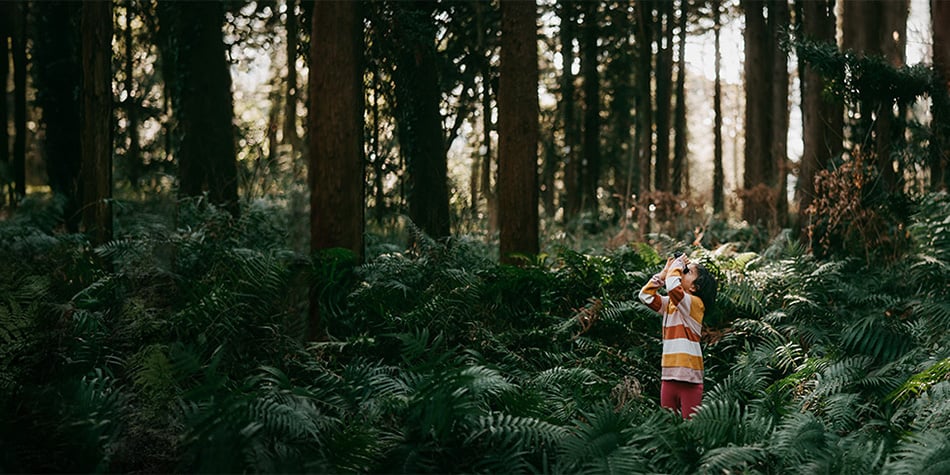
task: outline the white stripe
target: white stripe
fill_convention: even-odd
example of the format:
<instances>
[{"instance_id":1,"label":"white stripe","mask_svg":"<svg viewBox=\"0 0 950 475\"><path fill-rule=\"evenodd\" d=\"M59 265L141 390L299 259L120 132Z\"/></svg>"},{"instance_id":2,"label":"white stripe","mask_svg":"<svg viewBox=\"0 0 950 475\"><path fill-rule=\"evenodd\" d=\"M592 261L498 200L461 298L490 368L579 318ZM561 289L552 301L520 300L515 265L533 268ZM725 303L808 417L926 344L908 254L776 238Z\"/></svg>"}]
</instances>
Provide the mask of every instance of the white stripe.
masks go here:
<instances>
[{"instance_id":1,"label":"white stripe","mask_svg":"<svg viewBox=\"0 0 950 475\"><path fill-rule=\"evenodd\" d=\"M694 356L702 356L700 343L694 342L684 338L676 338L678 339L663 340L663 354L685 353Z\"/></svg>"},{"instance_id":2,"label":"white stripe","mask_svg":"<svg viewBox=\"0 0 950 475\"><path fill-rule=\"evenodd\" d=\"M671 290L681 285L681 276L675 276L671 275L666 277L665 284L667 291Z\"/></svg>"},{"instance_id":3,"label":"white stripe","mask_svg":"<svg viewBox=\"0 0 950 475\"><path fill-rule=\"evenodd\" d=\"M669 317L664 320L664 326L674 326L682 324L692 331L697 335L701 335L702 329L702 325L698 322L690 315L693 296L687 294L680 302L675 311L667 316Z\"/></svg>"}]
</instances>

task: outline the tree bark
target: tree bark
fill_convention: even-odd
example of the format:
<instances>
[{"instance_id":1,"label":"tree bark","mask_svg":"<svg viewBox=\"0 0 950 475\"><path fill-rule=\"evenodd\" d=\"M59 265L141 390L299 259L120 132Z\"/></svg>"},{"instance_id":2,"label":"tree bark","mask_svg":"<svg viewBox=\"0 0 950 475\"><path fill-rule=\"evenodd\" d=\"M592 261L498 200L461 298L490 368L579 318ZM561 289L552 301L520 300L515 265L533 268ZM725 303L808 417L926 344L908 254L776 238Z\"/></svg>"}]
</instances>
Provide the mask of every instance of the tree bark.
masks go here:
<instances>
[{"instance_id":1,"label":"tree bark","mask_svg":"<svg viewBox=\"0 0 950 475\"><path fill-rule=\"evenodd\" d=\"M843 0L843 14L845 18L843 32L843 46L859 55L877 55L885 57L893 66L900 62L894 55L900 47L896 46L893 36L897 32L899 41L906 33L906 23L907 7L905 0L898 0L891 4L891 0ZM861 117L852 140L866 148L874 151L876 165L880 174L882 189L886 192L898 191L900 178L894 168L895 162L891 157L893 137L895 132L894 101L889 97L869 100L859 105ZM902 23L905 25L904 31L894 31L893 27ZM902 16L904 20L887 18L890 15Z\"/></svg>"},{"instance_id":2,"label":"tree bark","mask_svg":"<svg viewBox=\"0 0 950 475\"><path fill-rule=\"evenodd\" d=\"M770 42L771 46L771 122L770 155L773 161L770 168L772 179L767 181L775 186L775 224L783 228L788 222L787 174L788 153L787 149L789 126L789 87L788 56L781 43L788 34L790 23L790 12L788 0L772 0L769 4L769 13L768 20L772 37Z\"/></svg>"},{"instance_id":3,"label":"tree bark","mask_svg":"<svg viewBox=\"0 0 950 475\"><path fill-rule=\"evenodd\" d=\"M311 251L335 248L348 248L362 261L364 242L363 112L364 108L362 69L363 39L360 2L341 0L318 2L313 10L310 51L310 63L308 123L310 159L309 182L311 193ZM310 308L310 339L316 338L321 324L317 296L312 294Z\"/></svg>"},{"instance_id":4,"label":"tree bark","mask_svg":"<svg viewBox=\"0 0 950 475\"><path fill-rule=\"evenodd\" d=\"M583 156L581 171L583 196L582 201L582 209L591 213L591 220L596 223L598 219L599 203L597 194L600 175L601 161L600 134L600 77L598 71L598 10L599 2L589 1L584 3L584 22L582 56L584 100L585 109L584 115Z\"/></svg>"},{"instance_id":5,"label":"tree bark","mask_svg":"<svg viewBox=\"0 0 950 475\"><path fill-rule=\"evenodd\" d=\"M743 218L751 224L771 225L769 174L772 162L769 145L771 129L770 121L771 91L768 75L771 71L770 50L771 41L763 11L766 3L750 0L743 0L741 4L745 13L746 23L745 36L745 58L744 62L746 101L745 122L745 133L743 189Z\"/></svg>"},{"instance_id":6,"label":"tree bark","mask_svg":"<svg viewBox=\"0 0 950 475\"><path fill-rule=\"evenodd\" d=\"M933 61L937 77L935 87L934 99L932 103L932 135L933 139L930 146L931 185L932 191L950 189L950 96L950 38L950 28L945 27L950 24L950 1L944 0L930 0L933 42Z\"/></svg>"},{"instance_id":7,"label":"tree bark","mask_svg":"<svg viewBox=\"0 0 950 475\"><path fill-rule=\"evenodd\" d=\"M516 263L515 253L535 256L539 251L538 220L538 184L537 167L539 130L537 16L535 1L501 0L501 65L498 97L499 119L499 204L500 250L501 261L505 263Z\"/></svg>"},{"instance_id":8,"label":"tree bark","mask_svg":"<svg viewBox=\"0 0 950 475\"><path fill-rule=\"evenodd\" d=\"M11 43L13 60L14 76L14 125L15 135L13 147L12 165L14 186L11 201L14 205L18 200L26 195L26 184L25 167L27 124L26 113L27 83L26 79L27 61L26 47L27 42L26 25L28 15L26 2L17 2L14 11L14 18L13 35Z\"/></svg>"},{"instance_id":9,"label":"tree bark","mask_svg":"<svg viewBox=\"0 0 950 475\"><path fill-rule=\"evenodd\" d=\"M722 58L721 51L721 0L713 0L712 7L714 18L715 77L714 84L714 124L713 128L714 138L713 206L715 214L725 213L724 187L723 148L722 126L723 128L722 108L721 65Z\"/></svg>"},{"instance_id":10,"label":"tree bark","mask_svg":"<svg viewBox=\"0 0 950 475\"><path fill-rule=\"evenodd\" d=\"M300 139L297 132L298 79L296 67L299 31L296 10L297 0L287 0L287 18L286 22L287 48L286 52L287 66L287 75L286 79L287 85L285 92L285 110L282 135L283 142L291 146L291 160L297 161L296 152L299 148Z\"/></svg>"},{"instance_id":11,"label":"tree bark","mask_svg":"<svg viewBox=\"0 0 950 475\"><path fill-rule=\"evenodd\" d=\"M43 122L45 126L45 154L50 187L53 192L65 198L64 217L67 232L77 232L81 221L80 202L82 195L80 177L81 154L80 135L80 106L76 99L80 90L81 72L79 57L80 34L78 22L81 4L69 2L39 2L32 4L36 7L37 33L33 43L33 63L35 72L38 102L43 111Z\"/></svg>"},{"instance_id":12,"label":"tree bark","mask_svg":"<svg viewBox=\"0 0 950 475\"><path fill-rule=\"evenodd\" d=\"M818 172L827 168L832 159L840 155L843 150L842 134L843 130L843 103L837 100L824 97L822 93L825 87L825 82L821 75L811 66L803 64L800 68L802 76L803 153L800 165L797 189L798 215L798 234L804 236L809 224L807 210L815 197L814 177ZM836 32L834 6L834 0L816 0L802 3L802 32L807 39L834 44Z\"/></svg>"},{"instance_id":13,"label":"tree bark","mask_svg":"<svg viewBox=\"0 0 950 475\"><path fill-rule=\"evenodd\" d=\"M397 43L395 80L396 102L400 146L406 158L409 178L408 195L410 219L430 237L440 239L450 236L447 181L447 165L440 109L441 91L438 81L437 52L435 48L435 25L432 17L436 4L430 1L416 1L395 3L394 29Z\"/></svg>"},{"instance_id":14,"label":"tree bark","mask_svg":"<svg viewBox=\"0 0 950 475\"><path fill-rule=\"evenodd\" d=\"M681 0L680 6L679 23L677 71L676 90L676 101L674 115L674 123L675 137L672 170L672 193L678 195L689 192L687 155L687 134L685 83L686 70L685 57L685 51L688 10L688 0Z\"/></svg>"},{"instance_id":15,"label":"tree bark","mask_svg":"<svg viewBox=\"0 0 950 475\"><path fill-rule=\"evenodd\" d=\"M12 27L13 15L11 11L16 5L6 2L0 2L0 166L11 166L8 104L7 86L9 77L10 54L9 39L12 35ZM12 188L12 183L1 182L0 187L0 206L5 205L8 194L7 187Z\"/></svg>"},{"instance_id":16,"label":"tree bark","mask_svg":"<svg viewBox=\"0 0 950 475\"><path fill-rule=\"evenodd\" d=\"M560 103L564 132L564 192L562 203L564 210L564 222L569 222L576 218L580 212L583 194L581 184L581 172L580 143L576 118L575 103L575 79L572 67L575 57L573 43L576 37L575 0L566 0L560 4L560 36L562 61L561 92L561 99Z\"/></svg>"},{"instance_id":17,"label":"tree bark","mask_svg":"<svg viewBox=\"0 0 950 475\"><path fill-rule=\"evenodd\" d=\"M656 147L654 187L656 191L670 191L670 159L671 105L673 58L672 50L673 28L673 1L659 1L659 17L657 22L656 39L658 53L656 57Z\"/></svg>"},{"instance_id":18,"label":"tree bark","mask_svg":"<svg viewBox=\"0 0 950 475\"><path fill-rule=\"evenodd\" d=\"M638 234L642 239L650 230L650 218L648 210L648 195L652 190L653 166L652 168L653 124L652 90L651 81L653 71L652 60L653 56L652 47L654 21L652 0L642 0L636 3L638 17L636 35L638 54L636 106L637 121L636 128L637 137L635 157L638 163L635 167L640 172L633 177L638 193L636 218L638 226Z\"/></svg>"},{"instance_id":19,"label":"tree bark","mask_svg":"<svg viewBox=\"0 0 950 475\"><path fill-rule=\"evenodd\" d=\"M133 189L138 190L140 185L140 179L142 175L143 163L141 155L141 148L138 129L139 125L139 112L140 104L139 99L135 93L134 65L135 61L135 52L133 36L132 20L134 16L133 0L125 0L125 22L123 34L125 51L124 67L124 85L127 97L122 101L127 120L128 142L125 160L129 183Z\"/></svg>"},{"instance_id":20,"label":"tree bark","mask_svg":"<svg viewBox=\"0 0 950 475\"><path fill-rule=\"evenodd\" d=\"M237 190L237 171L231 81L222 32L224 13L222 3L209 1L185 5L173 3L170 7L176 16L177 38L172 39L176 61L174 66L175 80L173 107L180 129L179 164L180 195L189 197L200 196L206 191L211 202L226 209L236 217L239 213Z\"/></svg>"},{"instance_id":21,"label":"tree bark","mask_svg":"<svg viewBox=\"0 0 950 475\"><path fill-rule=\"evenodd\" d=\"M82 3L82 15L81 19L83 68L82 77L82 135L81 139L83 192L82 223L93 244L102 244L112 239L112 212L110 203L112 194L112 134L113 130L112 107L112 3L87 0Z\"/></svg>"}]
</instances>

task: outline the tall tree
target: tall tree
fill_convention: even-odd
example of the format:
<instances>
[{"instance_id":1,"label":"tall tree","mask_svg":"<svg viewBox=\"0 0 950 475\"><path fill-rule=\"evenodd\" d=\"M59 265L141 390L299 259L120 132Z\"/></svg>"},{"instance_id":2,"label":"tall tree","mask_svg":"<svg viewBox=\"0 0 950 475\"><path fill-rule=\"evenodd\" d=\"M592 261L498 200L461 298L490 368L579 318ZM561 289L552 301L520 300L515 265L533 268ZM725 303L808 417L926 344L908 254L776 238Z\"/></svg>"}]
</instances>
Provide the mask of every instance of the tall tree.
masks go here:
<instances>
[{"instance_id":1,"label":"tall tree","mask_svg":"<svg viewBox=\"0 0 950 475\"><path fill-rule=\"evenodd\" d=\"M10 202L15 203L21 197L25 196L26 192L25 162L26 148L27 120L26 116L27 94L27 34L28 2L17 2L14 9L12 39L11 43L14 73L14 124L15 136L13 145L12 166L14 187Z\"/></svg>"},{"instance_id":2,"label":"tall tree","mask_svg":"<svg viewBox=\"0 0 950 475\"><path fill-rule=\"evenodd\" d=\"M564 193L563 197L564 219L567 223L577 217L580 211L583 194L581 184L581 164L579 131L576 114L575 103L575 77L573 71L573 65L575 57L574 44L577 35L576 30L576 4L574 0L566 0L557 4L560 23L559 39L561 45L562 67L560 85L561 99L558 104L561 110L564 139Z\"/></svg>"},{"instance_id":3,"label":"tall tree","mask_svg":"<svg viewBox=\"0 0 950 475\"><path fill-rule=\"evenodd\" d=\"M539 130L537 16L535 1L501 0L502 21L501 58L498 100L499 122L499 204L500 254L502 262L513 263L518 261L512 255L518 253L536 255L539 249L538 212L538 184L537 167Z\"/></svg>"},{"instance_id":4,"label":"tall tree","mask_svg":"<svg viewBox=\"0 0 950 475\"><path fill-rule=\"evenodd\" d=\"M936 91L932 102L933 132L933 138L930 149L930 159L932 174L931 188L936 190L941 189L950 189L950 96L950 49L950 28L945 27L950 24L950 1L942 0L930 0L933 43L933 61L937 78L934 87Z\"/></svg>"},{"instance_id":5,"label":"tall tree","mask_svg":"<svg viewBox=\"0 0 950 475\"><path fill-rule=\"evenodd\" d=\"M291 146L291 158L296 162L295 152L299 149L299 143L300 139L297 132L298 78L297 80L298 34L299 36L297 5L298 0L288 0L286 16L286 48L287 71L285 95L285 109L283 125L283 142Z\"/></svg>"},{"instance_id":6,"label":"tall tree","mask_svg":"<svg viewBox=\"0 0 950 475\"><path fill-rule=\"evenodd\" d=\"M588 1L583 3L584 9L584 19L582 37L582 63L584 102L583 160L581 170L581 180L583 196L582 201L582 208L592 214L593 222L597 221L599 205L597 191L600 177L601 161L600 132L600 75L598 71L598 44L599 36L598 11L600 2Z\"/></svg>"},{"instance_id":7,"label":"tall tree","mask_svg":"<svg viewBox=\"0 0 950 475\"><path fill-rule=\"evenodd\" d=\"M129 183L134 190L139 188L143 165L141 154L141 148L139 136L139 111L141 104L136 92L136 83L134 69L136 57L132 21L135 15L134 0L125 0L125 23L123 33L123 38L125 55L123 65L125 96L121 103L125 113L125 118L127 123L128 139L127 151L125 159Z\"/></svg>"},{"instance_id":8,"label":"tall tree","mask_svg":"<svg viewBox=\"0 0 950 475\"><path fill-rule=\"evenodd\" d=\"M672 169L672 180L671 191L678 195L689 190L688 182L687 143L687 130L685 84L686 71L685 48L687 36L686 32L688 23L689 0L680 0L680 13L678 19L678 56L677 60L676 101L674 111L674 126L675 136Z\"/></svg>"},{"instance_id":9,"label":"tall tree","mask_svg":"<svg viewBox=\"0 0 950 475\"><path fill-rule=\"evenodd\" d=\"M635 6L637 13L637 24L635 32L638 57L636 75L636 129L637 139L634 156L637 162L635 167L640 171L634 177L638 197L637 212L638 233L642 236L649 232L650 218L647 210L649 205L648 196L653 189L652 180L653 135L652 78L653 74L652 51L654 23L653 7L655 0L640 0Z\"/></svg>"},{"instance_id":10,"label":"tall tree","mask_svg":"<svg viewBox=\"0 0 950 475\"><path fill-rule=\"evenodd\" d=\"M799 66L802 78L803 155L801 160L796 191L797 197L799 221L797 231L802 236L809 225L807 210L815 197L815 189L814 178L817 172L827 168L832 159L840 155L843 150L843 103L839 100L823 94L826 86L825 80L814 67L800 61ZM835 0L816 0L801 3L800 7L802 32L806 40L819 41L835 45L836 25L834 8Z\"/></svg>"},{"instance_id":11,"label":"tall tree","mask_svg":"<svg viewBox=\"0 0 950 475\"><path fill-rule=\"evenodd\" d=\"M790 12L788 0L770 0L769 5L768 23L771 36L770 41L771 73L769 81L771 82L770 139L770 156L773 161L771 170L774 177L767 181L775 187L775 224L783 228L786 224L788 211L787 186L787 149L789 125L789 88L788 55L784 44L787 43L788 28L790 24Z\"/></svg>"},{"instance_id":12,"label":"tall tree","mask_svg":"<svg viewBox=\"0 0 950 475\"><path fill-rule=\"evenodd\" d=\"M713 184L713 207L716 214L725 212L723 153L723 145L722 128L723 124L722 109L721 64L722 60L721 47L721 0L713 0L712 5L714 36L715 65L714 94L714 123L713 127L714 137L714 161Z\"/></svg>"},{"instance_id":13,"label":"tall tree","mask_svg":"<svg viewBox=\"0 0 950 475\"><path fill-rule=\"evenodd\" d=\"M764 12L766 3L752 0L743 0L741 4L745 14L746 24L744 33L745 45L745 56L744 65L746 102L745 121L745 133L743 189L743 219L753 224L771 224L771 188L769 184L772 162L769 142L771 131L770 123L771 92L769 76L771 69L770 52L771 36L768 31Z\"/></svg>"},{"instance_id":14,"label":"tall tree","mask_svg":"<svg viewBox=\"0 0 950 475\"><path fill-rule=\"evenodd\" d=\"M112 239L112 212L110 202L112 193L112 134L113 130L112 105L112 3L87 0L83 2L81 20L83 65L82 70L82 171L82 223L86 233L91 235L92 242L100 244Z\"/></svg>"},{"instance_id":15,"label":"tall tree","mask_svg":"<svg viewBox=\"0 0 950 475\"><path fill-rule=\"evenodd\" d=\"M217 0L186 4L164 0L159 2L160 24L166 41L163 59L171 76L165 79L171 83L173 112L178 122L179 193L183 196L200 196L207 192L211 202L226 209L236 217L239 213L235 135L233 120L233 99L231 95L231 80L222 31L224 16L223 4Z\"/></svg>"},{"instance_id":16,"label":"tall tree","mask_svg":"<svg viewBox=\"0 0 950 475\"><path fill-rule=\"evenodd\" d=\"M633 27L630 8L609 8L610 22L616 26L617 37L615 41L608 42L609 54L608 75L613 85L609 113L610 134L611 138L608 142L610 148L608 154L612 157L611 164L615 181L614 193L620 198L619 205L623 216L630 207L633 195L637 190L634 186L634 174L639 172L635 166L633 136L633 117L632 112L635 95L634 76L636 54L631 31Z\"/></svg>"},{"instance_id":17,"label":"tall tree","mask_svg":"<svg viewBox=\"0 0 950 475\"><path fill-rule=\"evenodd\" d=\"M448 207L447 166L440 108L441 94L439 83L437 55L435 44L436 28L433 16L437 5L434 1L394 2L395 10L392 27L396 42L395 67L394 73L399 143L407 164L409 181L408 186L409 218L432 238L444 238L450 236L450 223Z\"/></svg>"},{"instance_id":18,"label":"tall tree","mask_svg":"<svg viewBox=\"0 0 950 475\"><path fill-rule=\"evenodd\" d=\"M359 2L340 0L318 3L313 10L313 35L310 46L309 111L310 166L309 177L311 192L311 248L315 250L339 247L350 249L360 257L363 253L364 202L363 183L363 156L362 137L363 129L362 50L363 38Z\"/></svg>"},{"instance_id":19,"label":"tall tree","mask_svg":"<svg viewBox=\"0 0 950 475\"><path fill-rule=\"evenodd\" d=\"M8 100L8 92L7 88L9 76L10 54L10 40L12 36L13 16L11 10L14 5L7 2L0 2L0 166L9 168L11 164L10 154ZM9 185L12 189L12 183L0 182L0 207L5 203L7 196L6 189Z\"/></svg>"},{"instance_id":20,"label":"tall tree","mask_svg":"<svg viewBox=\"0 0 950 475\"><path fill-rule=\"evenodd\" d=\"M888 60L892 65L899 66L903 64L903 47L894 43L902 43L906 32L907 0L843 0L843 47L859 55L866 56L881 56ZM895 133L894 99L890 97L862 97L863 101L858 105L860 118L852 127L851 140L868 150L873 150L883 190L889 192L898 190L900 178L895 170L892 155L892 144Z\"/></svg>"},{"instance_id":21,"label":"tall tree","mask_svg":"<svg viewBox=\"0 0 950 475\"><path fill-rule=\"evenodd\" d=\"M498 181L493 179L494 149L492 136L493 126L492 113L493 109L492 104L494 79L492 64L493 49L488 37L485 33L490 23L488 16L492 13L491 2L478 0L475 4L478 34L477 39L479 55L478 66L480 75L481 93L482 144L483 148L480 163L480 179L479 183L481 195L485 197L486 203L486 211L489 233L494 233L498 228L498 215L497 194L491 183Z\"/></svg>"},{"instance_id":22,"label":"tall tree","mask_svg":"<svg viewBox=\"0 0 950 475\"><path fill-rule=\"evenodd\" d=\"M310 157L309 180L311 195L311 251L340 247L351 250L361 259L363 255L364 204L363 169L363 113L362 66L363 44L362 19L359 8L362 3L346 0L318 2L313 10L310 50L310 63L308 124ZM319 305L314 295L310 307L310 337L315 338L320 325Z\"/></svg>"},{"instance_id":23,"label":"tall tree","mask_svg":"<svg viewBox=\"0 0 950 475\"><path fill-rule=\"evenodd\" d=\"M657 46L656 65L656 123L656 149L654 186L657 191L670 191L670 156L671 108L673 57L674 5L672 0L658 2L658 15L655 41Z\"/></svg>"},{"instance_id":24,"label":"tall tree","mask_svg":"<svg viewBox=\"0 0 950 475\"><path fill-rule=\"evenodd\" d=\"M79 21L81 4L77 2L36 2L34 16L36 20L32 61L37 91L37 102L41 107L45 134L44 149L51 191L65 199L64 214L66 228L71 232L78 232L80 223L79 203L81 199L80 178L80 110L77 98L79 93L81 73L78 50L80 43Z\"/></svg>"}]
</instances>

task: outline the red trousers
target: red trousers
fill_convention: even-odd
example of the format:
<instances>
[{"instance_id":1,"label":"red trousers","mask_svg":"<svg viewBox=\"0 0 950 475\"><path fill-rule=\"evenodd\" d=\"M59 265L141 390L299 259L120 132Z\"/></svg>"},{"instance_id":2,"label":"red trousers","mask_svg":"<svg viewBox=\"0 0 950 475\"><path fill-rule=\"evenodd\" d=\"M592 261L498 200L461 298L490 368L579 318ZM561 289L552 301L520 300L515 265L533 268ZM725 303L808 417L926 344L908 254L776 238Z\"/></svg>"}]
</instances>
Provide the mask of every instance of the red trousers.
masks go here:
<instances>
[{"instance_id":1,"label":"red trousers","mask_svg":"<svg viewBox=\"0 0 950 475\"><path fill-rule=\"evenodd\" d=\"M673 380L663 380L661 383L660 400L661 406L681 413L684 419L689 419L701 403L703 391L703 383L691 383Z\"/></svg>"}]
</instances>

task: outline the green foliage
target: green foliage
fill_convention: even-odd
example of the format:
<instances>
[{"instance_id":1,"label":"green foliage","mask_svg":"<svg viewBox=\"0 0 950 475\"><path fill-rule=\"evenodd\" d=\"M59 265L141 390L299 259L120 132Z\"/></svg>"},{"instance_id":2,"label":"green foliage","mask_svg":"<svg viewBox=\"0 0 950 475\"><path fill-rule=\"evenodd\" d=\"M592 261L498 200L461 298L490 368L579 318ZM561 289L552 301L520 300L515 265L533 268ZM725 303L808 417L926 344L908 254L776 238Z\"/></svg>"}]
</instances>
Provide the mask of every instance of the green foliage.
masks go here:
<instances>
[{"instance_id":1,"label":"green foliage","mask_svg":"<svg viewBox=\"0 0 950 475\"><path fill-rule=\"evenodd\" d=\"M7 471L418 473L482 472L605 473L899 473L944 471L950 408L947 283L948 231L946 194L923 199L910 227L911 253L895 263L869 267L860 259L818 259L786 240L760 254L731 246L688 250L720 279L717 313L704 319L705 392L703 405L689 422L659 407L660 321L635 298L639 287L659 268L668 249L688 247L680 244L633 245L599 253L562 250L521 267L497 265L478 243L461 238L438 242L418 238L412 250L391 249L360 264L349 251L331 250L308 256L285 250L278 224L263 216L236 219L207 206L184 210L177 226L156 221L128 226L116 240L93 250L78 236L51 234L23 219L0 223L0 248L6 272L0 273L0 398L6 416L0 420L0 468ZM327 333L322 341L305 343L306 304L311 291L317 296Z\"/></svg>"}]
</instances>

